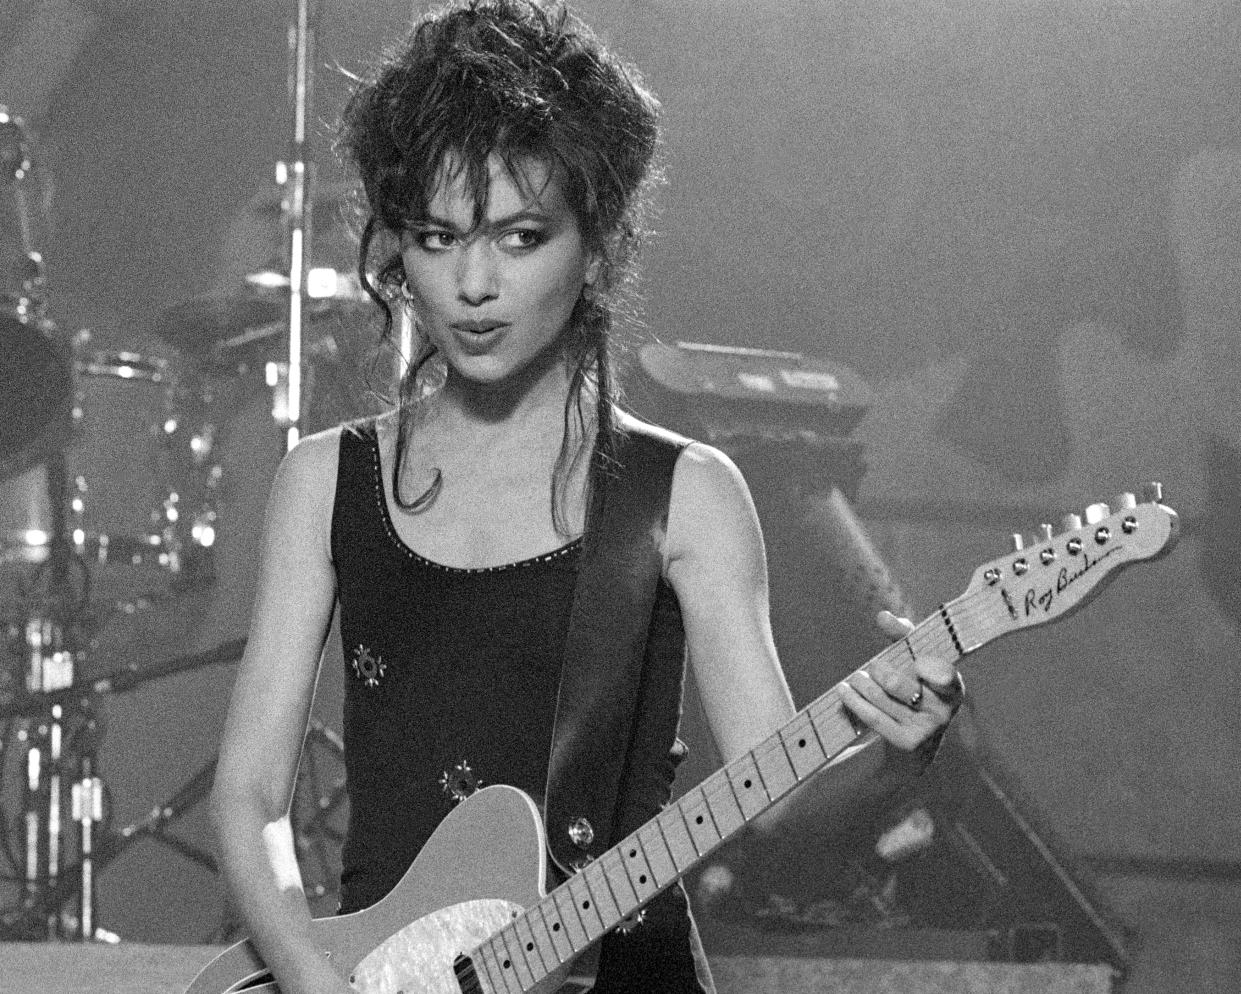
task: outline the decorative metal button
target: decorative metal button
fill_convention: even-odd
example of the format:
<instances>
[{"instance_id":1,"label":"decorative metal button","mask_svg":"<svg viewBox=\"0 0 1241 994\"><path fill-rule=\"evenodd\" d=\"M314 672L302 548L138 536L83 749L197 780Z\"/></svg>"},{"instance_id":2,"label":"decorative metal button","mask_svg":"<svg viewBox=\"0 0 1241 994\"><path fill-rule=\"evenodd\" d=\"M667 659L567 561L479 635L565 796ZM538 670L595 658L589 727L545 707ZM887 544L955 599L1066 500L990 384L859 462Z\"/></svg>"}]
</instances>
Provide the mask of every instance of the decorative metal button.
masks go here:
<instances>
[{"instance_id":1,"label":"decorative metal button","mask_svg":"<svg viewBox=\"0 0 1241 994\"><path fill-rule=\"evenodd\" d=\"M369 688L377 687L380 681L386 673L386 665L380 656L376 656L364 644L358 644L354 649L352 655L352 668L356 676L363 681L364 685Z\"/></svg>"},{"instance_id":2,"label":"decorative metal button","mask_svg":"<svg viewBox=\"0 0 1241 994\"><path fill-rule=\"evenodd\" d=\"M592 825L585 817L579 817L570 823L567 832L572 843L580 849L586 849L594 841L595 833Z\"/></svg>"},{"instance_id":3,"label":"decorative metal button","mask_svg":"<svg viewBox=\"0 0 1241 994\"><path fill-rule=\"evenodd\" d=\"M481 787L481 782L475 774L467 761L463 760L455 765L451 771L444 771L441 775L439 782L446 796L455 803L461 802L477 791Z\"/></svg>"}]
</instances>

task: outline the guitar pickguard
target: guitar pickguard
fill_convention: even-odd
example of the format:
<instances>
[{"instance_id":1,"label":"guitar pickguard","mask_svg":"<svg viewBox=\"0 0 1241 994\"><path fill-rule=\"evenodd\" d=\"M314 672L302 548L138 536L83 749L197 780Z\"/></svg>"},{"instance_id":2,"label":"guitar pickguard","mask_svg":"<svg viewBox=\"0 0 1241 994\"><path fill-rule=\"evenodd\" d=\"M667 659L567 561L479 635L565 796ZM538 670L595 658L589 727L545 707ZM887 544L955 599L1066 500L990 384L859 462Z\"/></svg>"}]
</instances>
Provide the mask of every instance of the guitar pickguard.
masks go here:
<instances>
[{"instance_id":1,"label":"guitar pickguard","mask_svg":"<svg viewBox=\"0 0 1241 994\"><path fill-rule=\"evenodd\" d=\"M351 978L354 987L365 994L461 994L453 969L453 962L460 953L471 950L524 910L521 906L502 900L485 899L468 901L439 910L410 924L383 942L357 965Z\"/></svg>"}]
</instances>

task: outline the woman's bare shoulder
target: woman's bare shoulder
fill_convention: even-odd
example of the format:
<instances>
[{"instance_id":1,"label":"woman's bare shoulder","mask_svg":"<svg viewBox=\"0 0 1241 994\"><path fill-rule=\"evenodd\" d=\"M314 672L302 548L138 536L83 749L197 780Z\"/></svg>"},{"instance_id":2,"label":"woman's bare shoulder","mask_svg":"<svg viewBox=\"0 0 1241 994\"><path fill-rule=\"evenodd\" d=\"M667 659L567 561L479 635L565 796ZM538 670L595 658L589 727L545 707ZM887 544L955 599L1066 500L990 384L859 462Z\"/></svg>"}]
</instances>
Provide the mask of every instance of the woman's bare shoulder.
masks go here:
<instances>
[{"instance_id":1,"label":"woman's bare shoulder","mask_svg":"<svg viewBox=\"0 0 1241 994\"><path fill-rule=\"evenodd\" d=\"M304 437L283 456L274 480L268 512L278 515L293 514L304 521L320 519L328 521L335 496L341 435L346 428L334 427Z\"/></svg>"}]
</instances>

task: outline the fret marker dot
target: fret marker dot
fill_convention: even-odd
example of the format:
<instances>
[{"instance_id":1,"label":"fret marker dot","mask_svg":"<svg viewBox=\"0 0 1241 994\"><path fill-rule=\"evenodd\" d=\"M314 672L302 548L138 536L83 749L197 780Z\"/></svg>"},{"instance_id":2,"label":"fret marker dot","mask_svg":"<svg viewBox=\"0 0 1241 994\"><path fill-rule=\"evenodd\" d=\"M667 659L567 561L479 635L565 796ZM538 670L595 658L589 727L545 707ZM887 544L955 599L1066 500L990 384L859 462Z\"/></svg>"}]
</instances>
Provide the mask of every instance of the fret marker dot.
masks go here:
<instances>
[{"instance_id":1,"label":"fret marker dot","mask_svg":"<svg viewBox=\"0 0 1241 994\"><path fill-rule=\"evenodd\" d=\"M806 744L806 740L804 738L799 740L798 744L800 749L801 748L805 748Z\"/></svg>"},{"instance_id":2,"label":"fret marker dot","mask_svg":"<svg viewBox=\"0 0 1241 994\"><path fill-rule=\"evenodd\" d=\"M702 815L700 815L695 818L696 824L702 825L704 820Z\"/></svg>"},{"instance_id":3,"label":"fret marker dot","mask_svg":"<svg viewBox=\"0 0 1241 994\"><path fill-rule=\"evenodd\" d=\"M559 922L555 922L552 926L552 931L556 932L560 930L561 927Z\"/></svg>"},{"instance_id":4,"label":"fret marker dot","mask_svg":"<svg viewBox=\"0 0 1241 994\"><path fill-rule=\"evenodd\" d=\"M752 781L750 779L746 779L743 785L746 789L750 789L752 785Z\"/></svg>"},{"instance_id":5,"label":"fret marker dot","mask_svg":"<svg viewBox=\"0 0 1241 994\"><path fill-rule=\"evenodd\" d=\"M503 968L508 970L511 966L511 962L507 959L503 961Z\"/></svg>"},{"instance_id":6,"label":"fret marker dot","mask_svg":"<svg viewBox=\"0 0 1241 994\"><path fill-rule=\"evenodd\" d=\"M526 944L526 949L529 953L529 951L533 951L534 947L533 941Z\"/></svg>"},{"instance_id":7,"label":"fret marker dot","mask_svg":"<svg viewBox=\"0 0 1241 994\"><path fill-rule=\"evenodd\" d=\"M585 911L585 909L589 909L590 905L590 900L586 900L582 902L582 907Z\"/></svg>"},{"instance_id":8,"label":"fret marker dot","mask_svg":"<svg viewBox=\"0 0 1241 994\"><path fill-rule=\"evenodd\" d=\"M647 883L647 879L646 875L641 875L639 879L640 884L644 885Z\"/></svg>"}]
</instances>

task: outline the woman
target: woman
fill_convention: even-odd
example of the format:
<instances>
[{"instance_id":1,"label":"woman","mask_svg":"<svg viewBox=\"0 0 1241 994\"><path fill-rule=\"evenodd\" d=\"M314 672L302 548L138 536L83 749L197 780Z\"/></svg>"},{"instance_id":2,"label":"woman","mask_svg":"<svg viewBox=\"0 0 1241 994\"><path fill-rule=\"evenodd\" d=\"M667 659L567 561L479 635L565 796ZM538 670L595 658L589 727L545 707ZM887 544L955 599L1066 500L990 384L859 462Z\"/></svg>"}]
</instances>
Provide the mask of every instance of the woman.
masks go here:
<instances>
[{"instance_id":1,"label":"woman","mask_svg":"<svg viewBox=\"0 0 1241 994\"><path fill-rule=\"evenodd\" d=\"M391 335L394 307L412 315L420 340L395 413L308 438L285 457L272 490L252 629L225 731L213 802L226 878L235 904L285 994L344 993L347 984L315 950L286 816L322 647L338 599L346 661L345 733L351 816L343 857L342 912L367 907L393 887L439 820L478 784L511 783L547 799L552 854L564 872L660 810L670 791L685 645L724 759L741 756L794 713L770 633L763 545L752 503L737 469L719 452L643 425L615 405L609 354L611 320L630 268L654 171L657 105L637 76L565 12L519 0L480 0L430 13L372 79L360 83L345 113L341 145L360 173L368 208L360 264ZM638 927L603 940L597 990L710 991L683 893L676 885L654 900ZM949 720L953 689L954 670L940 659L922 659L915 673L856 674L839 691L851 714L906 754L924 751ZM628 630L636 664L626 697L612 691L613 668L591 665L590 654L615 650L591 632ZM591 817L553 823L560 792L566 812L596 788L612 755L614 788ZM880 622L897 638L909 625L889 617Z\"/></svg>"}]
</instances>

